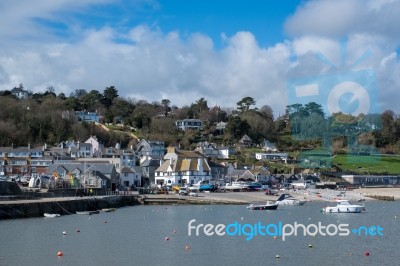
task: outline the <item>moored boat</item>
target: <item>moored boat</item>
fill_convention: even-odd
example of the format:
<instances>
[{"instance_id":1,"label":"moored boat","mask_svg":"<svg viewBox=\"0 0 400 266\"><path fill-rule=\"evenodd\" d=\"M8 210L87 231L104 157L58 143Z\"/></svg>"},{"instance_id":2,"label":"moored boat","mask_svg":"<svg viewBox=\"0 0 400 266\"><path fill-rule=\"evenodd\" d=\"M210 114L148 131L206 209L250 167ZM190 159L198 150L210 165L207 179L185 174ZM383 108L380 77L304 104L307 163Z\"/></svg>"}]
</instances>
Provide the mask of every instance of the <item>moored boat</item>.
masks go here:
<instances>
[{"instance_id":1,"label":"moored boat","mask_svg":"<svg viewBox=\"0 0 400 266\"><path fill-rule=\"evenodd\" d=\"M98 214L101 212L98 210L94 211L76 211L76 214L81 215L87 215Z\"/></svg>"},{"instance_id":2,"label":"moored boat","mask_svg":"<svg viewBox=\"0 0 400 266\"><path fill-rule=\"evenodd\" d=\"M62 216L60 214L46 213L44 213L44 217L50 218L54 218Z\"/></svg>"},{"instance_id":3,"label":"moored boat","mask_svg":"<svg viewBox=\"0 0 400 266\"><path fill-rule=\"evenodd\" d=\"M101 210L104 212L111 212L116 211L116 208L105 208Z\"/></svg>"},{"instance_id":4,"label":"moored boat","mask_svg":"<svg viewBox=\"0 0 400 266\"><path fill-rule=\"evenodd\" d=\"M268 201L266 203L262 204L256 204L256 203L248 205L246 208L253 210L276 210L278 208L278 204L276 202Z\"/></svg>"},{"instance_id":5,"label":"moored boat","mask_svg":"<svg viewBox=\"0 0 400 266\"><path fill-rule=\"evenodd\" d=\"M279 205L296 205L296 206L300 205L304 205L306 202L307 201L297 199L292 196L289 194L283 194L277 199L276 203Z\"/></svg>"},{"instance_id":6,"label":"moored boat","mask_svg":"<svg viewBox=\"0 0 400 266\"><path fill-rule=\"evenodd\" d=\"M337 200L337 204L336 206L328 207L324 207L322 210L327 213L360 213L363 211L365 211L365 206L361 205L352 204L347 200Z\"/></svg>"}]
</instances>

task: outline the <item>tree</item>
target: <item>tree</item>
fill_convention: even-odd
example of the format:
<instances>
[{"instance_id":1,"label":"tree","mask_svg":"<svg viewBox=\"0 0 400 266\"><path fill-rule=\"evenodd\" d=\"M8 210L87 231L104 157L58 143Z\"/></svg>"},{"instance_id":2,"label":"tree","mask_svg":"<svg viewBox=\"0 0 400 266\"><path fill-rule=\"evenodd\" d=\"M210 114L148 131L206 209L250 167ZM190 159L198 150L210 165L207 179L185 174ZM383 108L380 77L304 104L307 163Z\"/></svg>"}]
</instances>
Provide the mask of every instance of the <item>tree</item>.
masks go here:
<instances>
[{"instance_id":1,"label":"tree","mask_svg":"<svg viewBox=\"0 0 400 266\"><path fill-rule=\"evenodd\" d=\"M228 120L227 127L226 125L225 132L230 135L234 137L233 138L237 139L241 138L244 134L247 134L250 130L250 126L246 120L242 120L239 116L230 116Z\"/></svg>"},{"instance_id":2,"label":"tree","mask_svg":"<svg viewBox=\"0 0 400 266\"><path fill-rule=\"evenodd\" d=\"M103 93L102 103L108 108L112 105L114 99L118 97L118 90L113 86L109 86L111 87L106 87L106 88Z\"/></svg>"},{"instance_id":3,"label":"tree","mask_svg":"<svg viewBox=\"0 0 400 266\"><path fill-rule=\"evenodd\" d=\"M237 107L238 111L243 112L250 110L250 106L256 104L255 100L251 97L244 97L243 99L238 102L237 103Z\"/></svg>"},{"instance_id":4,"label":"tree","mask_svg":"<svg viewBox=\"0 0 400 266\"><path fill-rule=\"evenodd\" d=\"M169 108L170 102L170 100L168 99L163 99L161 102L161 104L164 108L164 116L167 116L168 115L168 111L170 111L170 106Z\"/></svg>"}]
</instances>

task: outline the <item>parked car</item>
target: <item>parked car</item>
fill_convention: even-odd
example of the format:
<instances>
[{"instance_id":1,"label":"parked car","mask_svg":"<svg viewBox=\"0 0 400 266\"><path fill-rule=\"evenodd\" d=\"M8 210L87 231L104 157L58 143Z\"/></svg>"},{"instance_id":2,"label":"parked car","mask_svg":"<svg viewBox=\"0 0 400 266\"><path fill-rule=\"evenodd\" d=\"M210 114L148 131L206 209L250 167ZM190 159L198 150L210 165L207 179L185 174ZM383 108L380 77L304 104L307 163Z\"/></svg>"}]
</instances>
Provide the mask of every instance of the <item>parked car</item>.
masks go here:
<instances>
[{"instance_id":1,"label":"parked car","mask_svg":"<svg viewBox=\"0 0 400 266\"><path fill-rule=\"evenodd\" d=\"M200 186L199 190L200 192L205 191L213 191L215 190L215 186L211 184L204 184Z\"/></svg>"},{"instance_id":2,"label":"parked car","mask_svg":"<svg viewBox=\"0 0 400 266\"><path fill-rule=\"evenodd\" d=\"M188 191L186 187L181 187L179 190L178 194L181 195L188 195Z\"/></svg>"}]
</instances>

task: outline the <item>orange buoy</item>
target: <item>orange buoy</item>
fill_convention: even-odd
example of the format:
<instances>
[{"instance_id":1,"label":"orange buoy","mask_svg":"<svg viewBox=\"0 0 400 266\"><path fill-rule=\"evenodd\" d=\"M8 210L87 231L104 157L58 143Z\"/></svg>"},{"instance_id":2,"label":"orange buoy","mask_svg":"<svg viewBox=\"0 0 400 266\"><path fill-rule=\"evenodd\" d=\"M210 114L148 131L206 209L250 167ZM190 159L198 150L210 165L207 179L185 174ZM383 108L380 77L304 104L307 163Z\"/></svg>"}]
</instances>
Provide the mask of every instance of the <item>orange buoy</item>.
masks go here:
<instances>
[{"instance_id":1,"label":"orange buoy","mask_svg":"<svg viewBox=\"0 0 400 266\"><path fill-rule=\"evenodd\" d=\"M58 257L59 255L59 257L63 256L63 252L59 251L57 254Z\"/></svg>"}]
</instances>

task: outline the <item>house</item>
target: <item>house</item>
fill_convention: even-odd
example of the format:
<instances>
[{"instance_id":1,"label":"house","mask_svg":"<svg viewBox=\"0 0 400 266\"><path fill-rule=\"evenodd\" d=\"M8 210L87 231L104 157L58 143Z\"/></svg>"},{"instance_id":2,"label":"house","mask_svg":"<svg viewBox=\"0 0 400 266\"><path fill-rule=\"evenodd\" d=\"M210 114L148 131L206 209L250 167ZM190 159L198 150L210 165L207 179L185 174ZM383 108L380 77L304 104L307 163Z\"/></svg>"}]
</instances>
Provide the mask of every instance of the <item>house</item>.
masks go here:
<instances>
[{"instance_id":1,"label":"house","mask_svg":"<svg viewBox=\"0 0 400 266\"><path fill-rule=\"evenodd\" d=\"M263 151L270 152L278 152L278 150L276 146L274 146L276 145L267 140L265 140L261 143L261 147Z\"/></svg>"},{"instance_id":2,"label":"house","mask_svg":"<svg viewBox=\"0 0 400 266\"><path fill-rule=\"evenodd\" d=\"M92 150L91 152L94 157L99 157L100 155L101 150L104 148L104 145L99 142L96 136L90 136L90 138L83 143L90 144L91 144Z\"/></svg>"},{"instance_id":3,"label":"house","mask_svg":"<svg viewBox=\"0 0 400 266\"><path fill-rule=\"evenodd\" d=\"M93 157L92 148L92 144L90 143L80 143L79 140L76 147L70 146L69 148L70 156L73 158L91 158Z\"/></svg>"},{"instance_id":4,"label":"house","mask_svg":"<svg viewBox=\"0 0 400 266\"><path fill-rule=\"evenodd\" d=\"M28 147L0 147L0 175L9 176L16 176L31 175L31 162L33 161L34 163L41 160L43 156L43 148L31 148L30 144L28 144ZM45 164L42 165L46 168Z\"/></svg>"},{"instance_id":5,"label":"house","mask_svg":"<svg viewBox=\"0 0 400 266\"><path fill-rule=\"evenodd\" d=\"M98 112L92 112L80 111L76 111L75 114L78 118L78 121L83 122L94 122L99 123L100 121L100 116L96 113Z\"/></svg>"},{"instance_id":6,"label":"house","mask_svg":"<svg viewBox=\"0 0 400 266\"><path fill-rule=\"evenodd\" d=\"M236 152L234 148L230 147L219 147L217 148L219 152L219 158L222 159L228 159L232 156L236 154Z\"/></svg>"},{"instance_id":7,"label":"house","mask_svg":"<svg viewBox=\"0 0 400 266\"><path fill-rule=\"evenodd\" d=\"M149 157L155 159L162 159L165 154L165 145L163 141L150 141L143 139L137 144L136 148L136 152L139 158Z\"/></svg>"},{"instance_id":8,"label":"house","mask_svg":"<svg viewBox=\"0 0 400 266\"><path fill-rule=\"evenodd\" d=\"M15 87L11 90L11 94L18 98L19 99L27 99L29 96L29 92L23 89L22 84L19 86L21 87Z\"/></svg>"},{"instance_id":9,"label":"house","mask_svg":"<svg viewBox=\"0 0 400 266\"><path fill-rule=\"evenodd\" d=\"M102 149L100 153L100 158L97 159L100 161L107 161L110 163L114 164L118 172L124 167L128 167L130 168L135 166L136 164L137 157L135 152L131 149L121 149L117 144L115 148L111 147Z\"/></svg>"},{"instance_id":10,"label":"house","mask_svg":"<svg viewBox=\"0 0 400 266\"><path fill-rule=\"evenodd\" d=\"M155 172L155 181L158 186L169 185L174 184L191 185L200 181L211 180L211 170L209 165L205 156L197 152L180 150L174 147L168 147L167 153L164 157L164 160L160 167L157 168Z\"/></svg>"},{"instance_id":11,"label":"house","mask_svg":"<svg viewBox=\"0 0 400 266\"><path fill-rule=\"evenodd\" d=\"M177 120L176 123L176 127L181 130L185 131L190 130L202 130L203 128L203 123L201 120L197 119L185 119L181 120Z\"/></svg>"},{"instance_id":12,"label":"house","mask_svg":"<svg viewBox=\"0 0 400 266\"><path fill-rule=\"evenodd\" d=\"M209 158L218 158L219 156L219 150L214 147L214 146L207 142L201 142L197 148L196 147L195 151L199 152L205 156Z\"/></svg>"},{"instance_id":13,"label":"house","mask_svg":"<svg viewBox=\"0 0 400 266\"><path fill-rule=\"evenodd\" d=\"M212 161L208 161L209 166L210 166L212 178L218 180L224 180L227 172L227 167L222 164L216 163Z\"/></svg>"},{"instance_id":14,"label":"house","mask_svg":"<svg viewBox=\"0 0 400 266\"><path fill-rule=\"evenodd\" d=\"M68 164L54 164L50 165L45 175L52 176L56 176L66 181L71 180L76 180L74 185L75 187L94 188L99 188L107 190L114 190L118 187L119 183L119 179L114 165L110 164L101 163L97 164L77 163L72 163Z\"/></svg>"},{"instance_id":15,"label":"house","mask_svg":"<svg viewBox=\"0 0 400 266\"><path fill-rule=\"evenodd\" d=\"M238 147L242 148L246 148L251 147L253 146L253 142L251 138L247 135L245 135L239 140L238 145Z\"/></svg>"},{"instance_id":16,"label":"house","mask_svg":"<svg viewBox=\"0 0 400 266\"><path fill-rule=\"evenodd\" d=\"M286 153L255 153L255 158L258 160L279 160L284 162L287 163L288 159L288 154Z\"/></svg>"},{"instance_id":17,"label":"house","mask_svg":"<svg viewBox=\"0 0 400 266\"><path fill-rule=\"evenodd\" d=\"M270 181L271 177L271 174L269 170L263 169L250 169L252 170L246 169L235 169L231 171L225 176L228 178L233 182L236 181L241 181L262 182L266 182Z\"/></svg>"},{"instance_id":18,"label":"house","mask_svg":"<svg viewBox=\"0 0 400 266\"><path fill-rule=\"evenodd\" d=\"M135 168L131 167L132 168L127 167L123 167L120 172L120 187L123 188L129 188L133 186L137 187L141 186L141 172L139 171L137 172Z\"/></svg>"},{"instance_id":19,"label":"house","mask_svg":"<svg viewBox=\"0 0 400 266\"><path fill-rule=\"evenodd\" d=\"M158 167L160 167L160 161L162 160L156 159L147 158L142 162L141 162L140 166L142 170L142 185L148 185L153 186L156 184L155 179L155 172Z\"/></svg>"}]
</instances>

